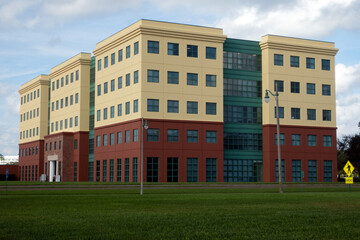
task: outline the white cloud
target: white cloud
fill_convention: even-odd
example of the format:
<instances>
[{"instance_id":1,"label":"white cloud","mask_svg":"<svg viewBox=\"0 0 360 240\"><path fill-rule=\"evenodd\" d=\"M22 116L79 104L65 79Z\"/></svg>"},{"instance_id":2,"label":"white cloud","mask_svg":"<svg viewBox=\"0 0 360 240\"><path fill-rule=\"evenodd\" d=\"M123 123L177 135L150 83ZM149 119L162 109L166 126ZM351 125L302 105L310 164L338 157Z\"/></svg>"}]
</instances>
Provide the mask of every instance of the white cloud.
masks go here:
<instances>
[{"instance_id":1,"label":"white cloud","mask_svg":"<svg viewBox=\"0 0 360 240\"><path fill-rule=\"evenodd\" d=\"M360 87L360 63L359 63L352 66L347 66L343 64L337 64L336 67L336 80L337 78L336 85L336 89L338 94L343 94Z\"/></svg>"}]
</instances>

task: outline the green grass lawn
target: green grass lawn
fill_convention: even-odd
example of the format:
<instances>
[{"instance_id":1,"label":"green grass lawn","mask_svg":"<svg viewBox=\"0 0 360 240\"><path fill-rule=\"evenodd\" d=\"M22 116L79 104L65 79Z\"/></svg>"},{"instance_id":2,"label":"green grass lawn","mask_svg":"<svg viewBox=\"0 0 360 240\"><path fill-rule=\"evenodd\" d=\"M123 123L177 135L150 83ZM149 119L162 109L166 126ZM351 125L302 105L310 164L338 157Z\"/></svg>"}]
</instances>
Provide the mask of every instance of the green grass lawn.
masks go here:
<instances>
[{"instance_id":1,"label":"green grass lawn","mask_svg":"<svg viewBox=\"0 0 360 240\"><path fill-rule=\"evenodd\" d=\"M0 195L0 239L356 239L360 233L360 191L356 188L352 193L337 189L313 189L301 193L301 188L288 190L284 195L276 193L277 189L253 189L249 190L227 189L210 189L146 190L144 196L139 196L137 190L87 190L11 191L5 196L2 187Z\"/></svg>"}]
</instances>

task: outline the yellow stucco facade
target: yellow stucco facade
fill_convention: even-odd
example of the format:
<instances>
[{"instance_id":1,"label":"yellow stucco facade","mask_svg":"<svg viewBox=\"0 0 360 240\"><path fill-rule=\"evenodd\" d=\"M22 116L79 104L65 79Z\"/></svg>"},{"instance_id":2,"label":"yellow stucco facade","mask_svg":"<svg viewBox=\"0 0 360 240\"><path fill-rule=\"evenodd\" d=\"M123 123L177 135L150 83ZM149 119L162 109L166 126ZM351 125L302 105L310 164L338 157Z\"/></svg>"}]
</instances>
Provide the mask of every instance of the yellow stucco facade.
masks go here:
<instances>
[{"instance_id":1,"label":"yellow stucco facade","mask_svg":"<svg viewBox=\"0 0 360 240\"><path fill-rule=\"evenodd\" d=\"M90 76L90 71L91 53L81 53L77 55L51 69L50 75L50 104L49 108L50 112L50 118L49 135L60 132L68 132L89 131L89 126Z\"/></svg>"},{"instance_id":2,"label":"yellow stucco facade","mask_svg":"<svg viewBox=\"0 0 360 240\"><path fill-rule=\"evenodd\" d=\"M279 107L284 107L284 118L280 120L282 125L312 126L317 127L336 127L335 72L335 56L338 50L334 47L334 43L294 38L270 35L262 36L260 44L262 51L262 89L264 97L266 89L275 93L275 80L283 81L283 91L279 92ZM269 103L263 103L263 124L276 124L275 111L275 100L272 96ZM315 109L316 113L316 120L308 120L307 109ZM291 113L291 108L296 108L300 109L300 119L293 119ZM323 110L331 110L331 120L323 121ZM292 92L291 87L292 82L299 83L299 93ZM283 61L278 61L276 65L274 55L279 55L283 57ZM324 84L327 88L330 86L330 93L323 95ZM291 57L298 57L298 64L295 63L291 64ZM323 67L323 60L327 60L328 66ZM315 59L311 65L307 58ZM309 87L313 88L308 91Z\"/></svg>"},{"instance_id":3,"label":"yellow stucco facade","mask_svg":"<svg viewBox=\"0 0 360 240\"><path fill-rule=\"evenodd\" d=\"M225 37L220 29L145 20L141 20L97 44L93 52L96 58L95 105L95 127L99 127L139 118L185 120L223 122L223 44ZM187 101L198 102L198 114L192 114L187 113ZM178 113L168 113L167 108L168 100L178 101ZM198 74L198 85L187 85L187 73ZM147 108L148 99L158 100L158 111L150 112ZM172 84L168 83L168 72L178 72L178 84ZM197 46L197 57L187 57L187 45ZM206 47L216 48L216 59L206 59ZM216 115L206 114L206 103L216 103ZM168 55L168 43L175 43L178 47L178 55ZM216 76L216 86L206 86L206 75ZM158 73L158 82L148 82L149 70ZM158 52L154 53L148 52L149 42L158 42ZM127 101L130 107L128 115L125 108ZM104 108L108 113L104 121ZM127 75L130 76L130 84L127 84ZM130 49L130 56L127 58L127 49ZM119 88L119 77L123 84ZM121 103L121 114L117 112ZM107 84L107 93L103 92ZM114 81L114 89L112 90L112 81ZM137 81L134 80L137 73ZM113 116L111 113L114 108ZM118 56L122 54L122 58Z\"/></svg>"},{"instance_id":4,"label":"yellow stucco facade","mask_svg":"<svg viewBox=\"0 0 360 240\"><path fill-rule=\"evenodd\" d=\"M49 75L41 75L22 85L19 91L20 97L20 109L19 144L30 142L38 140L43 140L48 133L48 108L49 86Z\"/></svg>"}]
</instances>

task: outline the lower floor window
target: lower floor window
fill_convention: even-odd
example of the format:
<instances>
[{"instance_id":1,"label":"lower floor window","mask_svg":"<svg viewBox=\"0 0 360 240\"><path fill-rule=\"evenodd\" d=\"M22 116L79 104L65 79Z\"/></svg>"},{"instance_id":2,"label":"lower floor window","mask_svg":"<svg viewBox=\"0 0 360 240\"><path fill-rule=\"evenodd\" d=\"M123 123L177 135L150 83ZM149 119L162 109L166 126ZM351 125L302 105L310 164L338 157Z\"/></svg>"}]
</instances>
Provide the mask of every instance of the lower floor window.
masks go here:
<instances>
[{"instance_id":1,"label":"lower floor window","mask_svg":"<svg viewBox=\"0 0 360 240\"><path fill-rule=\"evenodd\" d=\"M281 161L281 174L282 176L281 175L282 182L285 182L285 161L283 158ZM275 162L275 170L276 182L279 182L279 176L278 163L278 159L276 159Z\"/></svg>"},{"instance_id":2,"label":"lower floor window","mask_svg":"<svg viewBox=\"0 0 360 240\"><path fill-rule=\"evenodd\" d=\"M301 182L301 160L292 160L292 182Z\"/></svg>"},{"instance_id":3,"label":"lower floor window","mask_svg":"<svg viewBox=\"0 0 360 240\"><path fill-rule=\"evenodd\" d=\"M308 163L308 182L317 182L317 161L315 160L309 160Z\"/></svg>"},{"instance_id":4,"label":"lower floor window","mask_svg":"<svg viewBox=\"0 0 360 240\"><path fill-rule=\"evenodd\" d=\"M330 160L325 160L324 163L324 182L332 182L332 161Z\"/></svg>"},{"instance_id":5,"label":"lower floor window","mask_svg":"<svg viewBox=\"0 0 360 240\"><path fill-rule=\"evenodd\" d=\"M147 160L147 182L158 182L158 158L156 157L148 157Z\"/></svg>"},{"instance_id":6,"label":"lower floor window","mask_svg":"<svg viewBox=\"0 0 360 240\"><path fill-rule=\"evenodd\" d=\"M188 158L187 161L187 182L198 182L198 159L196 158Z\"/></svg>"},{"instance_id":7,"label":"lower floor window","mask_svg":"<svg viewBox=\"0 0 360 240\"><path fill-rule=\"evenodd\" d=\"M241 159L224 159L224 182L254 182L261 181L261 174L258 174L261 170L262 161L260 160L251 159L247 160Z\"/></svg>"},{"instance_id":8,"label":"lower floor window","mask_svg":"<svg viewBox=\"0 0 360 240\"><path fill-rule=\"evenodd\" d=\"M167 159L167 182L178 182L178 158L170 157L168 158Z\"/></svg>"},{"instance_id":9,"label":"lower floor window","mask_svg":"<svg viewBox=\"0 0 360 240\"><path fill-rule=\"evenodd\" d=\"M215 158L206 158L206 182L216 182L217 178L216 176L217 174L217 159Z\"/></svg>"}]
</instances>

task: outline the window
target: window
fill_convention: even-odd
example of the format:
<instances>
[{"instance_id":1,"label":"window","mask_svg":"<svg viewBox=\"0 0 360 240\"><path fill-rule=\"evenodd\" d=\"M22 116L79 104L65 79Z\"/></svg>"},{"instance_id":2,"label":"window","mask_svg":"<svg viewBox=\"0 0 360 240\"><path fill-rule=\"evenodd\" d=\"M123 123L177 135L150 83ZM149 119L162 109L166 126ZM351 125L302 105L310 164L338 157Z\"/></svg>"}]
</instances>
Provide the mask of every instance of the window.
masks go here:
<instances>
[{"instance_id":1,"label":"window","mask_svg":"<svg viewBox=\"0 0 360 240\"><path fill-rule=\"evenodd\" d=\"M206 114L209 115L216 115L216 103L211 103L207 102L206 105Z\"/></svg>"},{"instance_id":2,"label":"window","mask_svg":"<svg viewBox=\"0 0 360 240\"><path fill-rule=\"evenodd\" d=\"M247 159L242 160L238 159L224 159L224 182L253 182L258 181L257 176L256 178L256 173L254 170L255 165L259 161L252 159L249 160Z\"/></svg>"},{"instance_id":3,"label":"window","mask_svg":"<svg viewBox=\"0 0 360 240\"><path fill-rule=\"evenodd\" d=\"M125 180L124 178L125 182L129 182L129 158L125 158Z\"/></svg>"},{"instance_id":4,"label":"window","mask_svg":"<svg viewBox=\"0 0 360 240\"><path fill-rule=\"evenodd\" d=\"M280 145L285 145L285 134L280 133ZM275 145L277 145L277 134L275 134Z\"/></svg>"},{"instance_id":5,"label":"window","mask_svg":"<svg viewBox=\"0 0 360 240\"><path fill-rule=\"evenodd\" d=\"M134 157L133 160L133 182L137 182L138 180L138 161L137 157Z\"/></svg>"},{"instance_id":6,"label":"window","mask_svg":"<svg viewBox=\"0 0 360 240\"><path fill-rule=\"evenodd\" d=\"M131 52L130 46L127 46L126 49L126 59L130 58L130 50Z\"/></svg>"},{"instance_id":7,"label":"window","mask_svg":"<svg viewBox=\"0 0 360 240\"><path fill-rule=\"evenodd\" d=\"M317 136L315 135L308 135L308 146L317 146Z\"/></svg>"},{"instance_id":8,"label":"window","mask_svg":"<svg viewBox=\"0 0 360 240\"><path fill-rule=\"evenodd\" d=\"M167 141L170 142L178 142L179 138L179 130L177 129L168 129L167 132Z\"/></svg>"},{"instance_id":9,"label":"window","mask_svg":"<svg viewBox=\"0 0 360 240\"><path fill-rule=\"evenodd\" d=\"M105 108L103 110L103 120L106 120L107 118L107 114L108 116L107 111L109 109Z\"/></svg>"},{"instance_id":10,"label":"window","mask_svg":"<svg viewBox=\"0 0 360 240\"><path fill-rule=\"evenodd\" d=\"M332 147L332 136L326 135L324 135L323 138L323 146L326 147Z\"/></svg>"},{"instance_id":11,"label":"window","mask_svg":"<svg viewBox=\"0 0 360 240\"><path fill-rule=\"evenodd\" d=\"M65 84L68 85L69 81L69 75L66 75L66 79ZM73 74L72 72L71 74Z\"/></svg>"},{"instance_id":12,"label":"window","mask_svg":"<svg viewBox=\"0 0 360 240\"><path fill-rule=\"evenodd\" d=\"M179 54L179 44L177 43L168 43L168 55L173 55L178 56Z\"/></svg>"},{"instance_id":13,"label":"window","mask_svg":"<svg viewBox=\"0 0 360 240\"><path fill-rule=\"evenodd\" d=\"M64 123L65 127L66 130L68 126L68 119L65 119Z\"/></svg>"},{"instance_id":14,"label":"window","mask_svg":"<svg viewBox=\"0 0 360 240\"><path fill-rule=\"evenodd\" d=\"M306 61L306 68L311 69L315 69L315 59L313 58L308 58L307 56Z\"/></svg>"},{"instance_id":15,"label":"window","mask_svg":"<svg viewBox=\"0 0 360 240\"><path fill-rule=\"evenodd\" d=\"M110 176L109 181L112 182L113 182L114 178L113 180L114 176L114 160L112 159L110 159L110 170L109 168L110 172Z\"/></svg>"},{"instance_id":16,"label":"window","mask_svg":"<svg viewBox=\"0 0 360 240\"><path fill-rule=\"evenodd\" d=\"M108 56L104 57L104 68L107 68L108 66Z\"/></svg>"},{"instance_id":17,"label":"window","mask_svg":"<svg viewBox=\"0 0 360 240\"><path fill-rule=\"evenodd\" d=\"M198 159L196 158L187 158L187 182L198 182Z\"/></svg>"},{"instance_id":18,"label":"window","mask_svg":"<svg viewBox=\"0 0 360 240\"><path fill-rule=\"evenodd\" d=\"M121 159L117 159L117 182L121 182Z\"/></svg>"},{"instance_id":19,"label":"window","mask_svg":"<svg viewBox=\"0 0 360 240\"><path fill-rule=\"evenodd\" d=\"M159 140L159 129L148 129L147 132L147 141L150 142L158 142Z\"/></svg>"},{"instance_id":20,"label":"window","mask_svg":"<svg viewBox=\"0 0 360 240\"><path fill-rule=\"evenodd\" d=\"M97 121L100 121L101 119L101 110L97 110Z\"/></svg>"},{"instance_id":21,"label":"window","mask_svg":"<svg viewBox=\"0 0 360 240\"><path fill-rule=\"evenodd\" d=\"M122 104L118 104L118 116L122 116Z\"/></svg>"},{"instance_id":22,"label":"window","mask_svg":"<svg viewBox=\"0 0 360 240\"><path fill-rule=\"evenodd\" d=\"M216 59L216 48L214 47L206 47L206 58L209 59Z\"/></svg>"},{"instance_id":23,"label":"window","mask_svg":"<svg viewBox=\"0 0 360 240\"><path fill-rule=\"evenodd\" d=\"M217 141L217 132L215 131L206 131L206 143L216 143Z\"/></svg>"},{"instance_id":24,"label":"window","mask_svg":"<svg viewBox=\"0 0 360 240\"><path fill-rule=\"evenodd\" d=\"M258 97L261 98L262 94L262 85L261 81L235 79L234 79L223 78L223 82L224 81L223 85L224 89L224 96L232 96L249 97L254 98Z\"/></svg>"},{"instance_id":25,"label":"window","mask_svg":"<svg viewBox=\"0 0 360 240\"><path fill-rule=\"evenodd\" d=\"M111 91L114 91L115 89L115 79L111 80Z\"/></svg>"},{"instance_id":26,"label":"window","mask_svg":"<svg viewBox=\"0 0 360 240\"><path fill-rule=\"evenodd\" d=\"M178 158L170 157L171 158L167 158L167 182L178 182L178 171L179 169Z\"/></svg>"},{"instance_id":27,"label":"window","mask_svg":"<svg viewBox=\"0 0 360 240\"><path fill-rule=\"evenodd\" d=\"M115 113L114 112L114 106L111 106L110 109L110 118L114 118Z\"/></svg>"},{"instance_id":28,"label":"window","mask_svg":"<svg viewBox=\"0 0 360 240\"><path fill-rule=\"evenodd\" d=\"M126 102L125 104L126 104L125 114L127 115L130 114L130 102Z\"/></svg>"},{"instance_id":29,"label":"window","mask_svg":"<svg viewBox=\"0 0 360 240\"><path fill-rule=\"evenodd\" d=\"M73 124L73 118L70 118L69 121L69 127L72 128Z\"/></svg>"},{"instance_id":30,"label":"window","mask_svg":"<svg viewBox=\"0 0 360 240\"><path fill-rule=\"evenodd\" d=\"M57 99L56 104L56 110L60 109L59 108L59 101Z\"/></svg>"},{"instance_id":31,"label":"window","mask_svg":"<svg viewBox=\"0 0 360 240\"><path fill-rule=\"evenodd\" d=\"M147 82L150 82L159 83L159 70L148 70L147 73L148 74L147 78Z\"/></svg>"},{"instance_id":32,"label":"window","mask_svg":"<svg viewBox=\"0 0 360 240\"><path fill-rule=\"evenodd\" d=\"M107 160L103 160L103 180L101 181L106 182L107 180Z\"/></svg>"},{"instance_id":33,"label":"window","mask_svg":"<svg viewBox=\"0 0 360 240\"><path fill-rule=\"evenodd\" d=\"M187 73L187 85L199 86L198 85L198 74L194 73Z\"/></svg>"},{"instance_id":34,"label":"window","mask_svg":"<svg viewBox=\"0 0 360 240\"><path fill-rule=\"evenodd\" d=\"M97 160L96 163L96 181L99 182L100 180L100 160Z\"/></svg>"},{"instance_id":35,"label":"window","mask_svg":"<svg viewBox=\"0 0 360 240\"><path fill-rule=\"evenodd\" d=\"M137 142L138 140L138 129L133 129L133 142Z\"/></svg>"},{"instance_id":36,"label":"window","mask_svg":"<svg viewBox=\"0 0 360 240\"><path fill-rule=\"evenodd\" d=\"M159 112L159 99L147 99L147 111L150 112Z\"/></svg>"},{"instance_id":37,"label":"window","mask_svg":"<svg viewBox=\"0 0 360 240\"><path fill-rule=\"evenodd\" d=\"M300 108L291 108L291 119L300 119Z\"/></svg>"},{"instance_id":38,"label":"window","mask_svg":"<svg viewBox=\"0 0 360 240\"><path fill-rule=\"evenodd\" d=\"M65 100L65 107L69 106L68 105L68 97L66 97Z\"/></svg>"},{"instance_id":39,"label":"window","mask_svg":"<svg viewBox=\"0 0 360 240\"><path fill-rule=\"evenodd\" d=\"M179 101L175 100L168 100L167 103L167 112L170 113L179 113Z\"/></svg>"},{"instance_id":40,"label":"window","mask_svg":"<svg viewBox=\"0 0 360 240\"><path fill-rule=\"evenodd\" d=\"M148 53L159 54L159 42L157 41L152 41L148 40Z\"/></svg>"},{"instance_id":41,"label":"window","mask_svg":"<svg viewBox=\"0 0 360 240\"><path fill-rule=\"evenodd\" d=\"M323 110L323 121L331 121L331 110Z\"/></svg>"},{"instance_id":42,"label":"window","mask_svg":"<svg viewBox=\"0 0 360 240\"><path fill-rule=\"evenodd\" d=\"M79 70L76 70L75 75L76 75L75 78L76 81L79 80Z\"/></svg>"},{"instance_id":43,"label":"window","mask_svg":"<svg viewBox=\"0 0 360 240\"><path fill-rule=\"evenodd\" d=\"M108 82L105 82L104 85L104 94L107 94L108 92Z\"/></svg>"},{"instance_id":44,"label":"window","mask_svg":"<svg viewBox=\"0 0 360 240\"><path fill-rule=\"evenodd\" d=\"M187 57L192 57L197 58L198 56L198 46L196 45L187 45Z\"/></svg>"},{"instance_id":45,"label":"window","mask_svg":"<svg viewBox=\"0 0 360 240\"><path fill-rule=\"evenodd\" d=\"M316 120L316 109L307 109L307 120Z\"/></svg>"},{"instance_id":46,"label":"window","mask_svg":"<svg viewBox=\"0 0 360 240\"><path fill-rule=\"evenodd\" d=\"M301 144L301 135L297 134L293 134L291 135L292 145L295 146L300 146Z\"/></svg>"},{"instance_id":47,"label":"window","mask_svg":"<svg viewBox=\"0 0 360 240\"><path fill-rule=\"evenodd\" d=\"M206 78L206 86L209 87L216 87L216 75L208 75L207 73Z\"/></svg>"},{"instance_id":48,"label":"window","mask_svg":"<svg viewBox=\"0 0 360 240\"><path fill-rule=\"evenodd\" d=\"M300 83L298 82L291 82L291 93L300 93Z\"/></svg>"},{"instance_id":49,"label":"window","mask_svg":"<svg viewBox=\"0 0 360 240\"><path fill-rule=\"evenodd\" d=\"M323 84L322 87L322 95L326 96L330 96L331 94L331 87L332 86L328 85Z\"/></svg>"},{"instance_id":50,"label":"window","mask_svg":"<svg viewBox=\"0 0 360 240\"><path fill-rule=\"evenodd\" d=\"M216 182L217 180L217 172L216 163L217 159L215 158L206 158L206 182Z\"/></svg>"},{"instance_id":51,"label":"window","mask_svg":"<svg viewBox=\"0 0 360 240\"><path fill-rule=\"evenodd\" d=\"M121 89L122 87L122 77L118 77L118 89Z\"/></svg>"},{"instance_id":52,"label":"window","mask_svg":"<svg viewBox=\"0 0 360 240\"><path fill-rule=\"evenodd\" d=\"M134 84L138 83L139 81L139 71L137 70L138 71L134 71Z\"/></svg>"},{"instance_id":53,"label":"window","mask_svg":"<svg viewBox=\"0 0 360 240\"><path fill-rule=\"evenodd\" d=\"M118 62L121 62L123 59L123 51L121 48L118 52Z\"/></svg>"},{"instance_id":54,"label":"window","mask_svg":"<svg viewBox=\"0 0 360 240\"><path fill-rule=\"evenodd\" d=\"M64 77L62 77L61 80L61 87L65 86L64 85ZM31 94L31 101L32 99L32 92Z\"/></svg>"},{"instance_id":55,"label":"window","mask_svg":"<svg viewBox=\"0 0 360 240\"><path fill-rule=\"evenodd\" d=\"M292 160L292 182L301 182L301 160Z\"/></svg>"},{"instance_id":56,"label":"window","mask_svg":"<svg viewBox=\"0 0 360 240\"><path fill-rule=\"evenodd\" d=\"M126 130L125 133L125 143L129 143L130 141L130 130Z\"/></svg>"},{"instance_id":57,"label":"window","mask_svg":"<svg viewBox=\"0 0 360 240\"><path fill-rule=\"evenodd\" d=\"M281 175L282 182L285 182L285 161L283 158L281 161L281 174L282 176ZM279 182L279 174L278 163L278 159L276 159L275 162L275 172L276 182Z\"/></svg>"},{"instance_id":58,"label":"window","mask_svg":"<svg viewBox=\"0 0 360 240\"><path fill-rule=\"evenodd\" d=\"M179 72L168 71L167 83L170 84L179 84Z\"/></svg>"},{"instance_id":59,"label":"window","mask_svg":"<svg viewBox=\"0 0 360 240\"><path fill-rule=\"evenodd\" d=\"M317 182L317 161L315 160L309 160L308 163L308 182Z\"/></svg>"},{"instance_id":60,"label":"window","mask_svg":"<svg viewBox=\"0 0 360 240\"><path fill-rule=\"evenodd\" d=\"M156 157L148 157L147 160L147 170L146 174L147 178L147 182L158 182L158 158Z\"/></svg>"},{"instance_id":61,"label":"window","mask_svg":"<svg viewBox=\"0 0 360 240\"><path fill-rule=\"evenodd\" d=\"M111 65L114 65L115 63L115 53L112 53L111 56Z\"/></svg>"},{"instance_id":62,"label":"window","mask_svg":"<svg viewBox=\"0 0 360 240\"><path fill-rule=\"evenodd\" d=\"M98 61L98 71L100 71L102 66L102 62L100 58Z\"/></svg>"},{"instance_id":63,"label":"window","mask_svg":"<svg viewBox=\"0 0 360 240\"><path fill-rule=\"evenodd\" d=\"M73 95L70 95L70 105L73 105Z\"/></svg>"},{"instance_id":64,"label":"window","mask_svg":"<svg viewBox=\"0 0 360 240\"><path fill-rule=\"evenodd\" d=\"M134 45L134 55L137 55L139 52L139 42L135 42Z\"/></svg>"},{"instance_id":65,"label":"window","mask_svg":"<svg viewBox=\"0 0 360 240\"><path fill-rule=\"evenodd\" d=\"M126 86L130 86L130 74L126 74Z\"/></svg>"},{"instance_id":66,"label":"window","mask_svg":"<svg viewBox=\"0 0 360 240\"><path fill-rule=\"evenodd\" d=\"M324 160L324 182L332 182L332 161L330 160Z\"/></svg>"},{"instance_id":67,"label":"window","mask_svg":"<svg viewBox=\"0 0 360 240\"><path fill-rule=\"evenodd\" d=\"M198 130L187 130L187 142L190 143L197 143L198 141Z\"/></svg>"},{"instance_id":68,"label":"window","mask_svg":"<svg viewBox=\"0 0 360 240\"><path fill-rule=\"evenodd\" d=\"M307 83L307 94L311 94L315 95L316 90L315 89L315 84L311 83Z\"/></svg>"},{"instance_id":69,"label":"window","mask_svg":"<svg viewBox=\"0 0 360 240\"><path fill-rule=\"evenodd\" d=\"M122 142L122 132L117 132L117 144L121 144Z\"/></svg>"},{"instance_id":70,"label":"window","mask_svg":"<svg viewBox=\"0 0 360 240\"><path fill-rule=\"evenodd\" d=\"M78 149L78 140L76 138L74 141L74 148L75 150Z\"/></svg>"},{"instance_id":71,"label":"window","mask_svg":"<svg viewBox=\"0 0 360 240\"><path fill-rule=\"evenodd\" d=\"M64 105L64 100L62 98L60 101L60 108L62 109ZM30 119L31 117L31 111L30 113Z\"/></svg>"},{"instance_id":72,"label":"window","mask_svg":"<svg viewBox=\"0 0 360 240\"><path fill-rule=\"evenodd\" d=\"M187 101L187 113L190 114L198 114L198 102L192 101Z\"/></svg>"},{"instance_id":73,"label":"window","mask_svg":"<svg viewBox=\"0 0 360 240\"><path fill-rule=\"evenodd\" d=\"M290 66L293 67L297 67L298 69L299 65L299 56L290 56Z\"/></svg>"},{"instance_id":74,"label":"window","mask_svg":"<svg viewBox=\"0 0 360 240\"><path fill-rule=\"evenodd\" d=\"M108 139L108 135L106 134L104 134L103 137L103 146L107 146Z\"/></svg>"},{"instance_id":75,"label":"window","mask_svg":"<svg viewBox=\"0 0 360 240\"><path fill-rule=\"evenodd\" d=\"M77 92L75 95L75 104L77 104L79 100L79 94Z\"/></svg>"},{"instance_id":76,"label":"window","mask_svg":"<svg viewBox=\"0 0 360 240\"><path fill-rule=\"evenodd\" d=\"M89 162L88 165L88 180L89 182L93 182L94 180L93 176L94 174L94 162ZM61 163L60 161L59 164Z\"/></svg>"},{"instance_id":77,"label":"window","mask_svg":"<svg viewBox=\"0 0 360 240\"><path fill-rule=\"evenodd\" d=\"M136 99L135 101L134 99L133 106L134 104L133 108L134 106L133 112L134 110L134 113L138 112L138 99Z\"/></svg>"},{"instance_id":78,"label":"window","mask_svg":"<svg viewBox=\"0 0 360 240\"><path fill-rule=\"evenodd\" d=\"M54 102L52 102L52 111L54 111ZM25 118L24 119L25 121Z\"/></svg>"},{"instance_id":79,"label":"window","mask_svg":"<svg viewBox=\"0 0 360 240\"><path fill-rule=\"evenodd\" d=\"M279 54L274 54L274 65L283 66L283 55Z\"/></svg>"},{"instance_id":80,"label":"window","mask_svg":"<svg viewBox=\"0 0 360 240\"><path fill-rule=\"evenodd\" d=\"M324 59L322 59L322 70L325 70L330 71L330 60Z\"/></svg>"},{"instance_id":81,"label":"window","mask_svg":"<svg viewBox=\"0 0 360 240\"><path fill-rule=\"evenodd\" d=\"M284 107L279 107L279 118L282 118L283 120L284 116ZM277 118L276 107L274 107L274 114L275 116L273 117Z\"/></svg>"},{"instance_id":82,"label":"window","mask_svg":"<svg viewBox=\"0 0 360 240\"><path fill-rule=\"evenodd\" d=\"M78 181L77 180L77 162L74 162L74 182Z\"/></svg>"}]
</instances>

